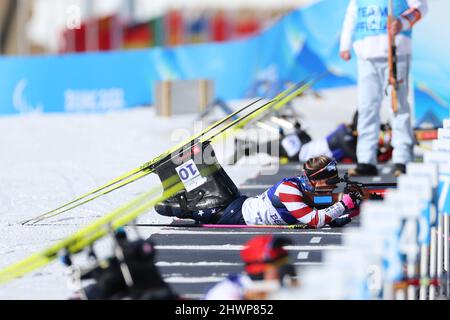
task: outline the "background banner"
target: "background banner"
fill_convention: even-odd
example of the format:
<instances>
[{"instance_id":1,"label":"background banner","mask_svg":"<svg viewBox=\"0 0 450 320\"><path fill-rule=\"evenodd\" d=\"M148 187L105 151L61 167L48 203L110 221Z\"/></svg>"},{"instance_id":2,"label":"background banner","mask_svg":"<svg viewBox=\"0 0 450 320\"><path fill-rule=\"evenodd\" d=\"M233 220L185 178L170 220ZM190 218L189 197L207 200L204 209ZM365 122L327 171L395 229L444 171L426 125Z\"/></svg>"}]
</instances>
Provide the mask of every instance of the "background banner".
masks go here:
<instances>
[{"instance_id":1,"label":"background banner","mask_svg":"<svg viewBox=\"0 0 450 320\"><path fill-rule=\"evenodd\" d=\"M216 96L222 99L237 99L255 96L272 96L289 82L298 81L310 73L330 71L330 75L316 85L317 89L354 85L356 76L356 60L346 63L339 58L339 37L348 1L324 0L292 12L258 35L247 39L227 42L188 45L173 47L158 47L150 49L52 56L18 57L0 57L0 114L12 114L32 112L100 112L153 104L153 83L158 80L207 79L214 80ZM450 11L450 2L443 0L429 2L430 12L416 27L414 33L414 51L412 73L414 83L415 115L416 125L427 124L441 127L443 119L448 117L450 100L450 60L446 59L450 51L450 38L444 34L447 23L445 13Z\"/></svg>"}]
</instances>

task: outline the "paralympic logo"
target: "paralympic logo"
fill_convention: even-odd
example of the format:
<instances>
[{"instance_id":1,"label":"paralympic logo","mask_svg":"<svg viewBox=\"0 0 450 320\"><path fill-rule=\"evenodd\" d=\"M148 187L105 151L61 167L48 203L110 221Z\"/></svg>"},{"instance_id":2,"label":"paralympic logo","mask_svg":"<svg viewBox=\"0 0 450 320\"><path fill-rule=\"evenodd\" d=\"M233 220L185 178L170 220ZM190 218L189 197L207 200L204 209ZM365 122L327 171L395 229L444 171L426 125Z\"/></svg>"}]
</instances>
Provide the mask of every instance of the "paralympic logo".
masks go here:
<instances>
[{"instance_id":1,"label":"paralympic logo","mask_svg":"<svg viewBox=\"0 0 450 320\"><path fill-rule=\"evenodd\" d=\"M16 86L13 93L13 107L20 113L24 113L41 112L43 111L43 107L41 104L33 105L29 102L25 94L25 90L27 87L28 83L27 79L24 78L19 81Z\"/></svg>"}]
</instances>

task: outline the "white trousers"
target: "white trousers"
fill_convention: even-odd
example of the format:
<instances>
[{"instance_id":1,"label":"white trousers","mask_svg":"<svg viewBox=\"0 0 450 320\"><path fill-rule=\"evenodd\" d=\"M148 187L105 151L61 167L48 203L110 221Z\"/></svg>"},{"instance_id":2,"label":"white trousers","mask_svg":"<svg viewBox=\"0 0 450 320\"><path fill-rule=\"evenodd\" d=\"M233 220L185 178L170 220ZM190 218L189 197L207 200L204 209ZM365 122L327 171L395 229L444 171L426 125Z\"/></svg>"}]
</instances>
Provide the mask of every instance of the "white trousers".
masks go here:
<instances>
[{"instance_id":1,"label":"white trousers","mask_svg":"<svg viewBox=\"0 0 450 320\"><path fill-rule=\"evenodd\" d=\"M377 154L380 125L380 110L388 83L389 71L387 58L366 59L366 60L358 58L358 133L357 154L358 162L371 164L375 165L377 161ZM398 78L401 82L398 89L398 111L395 115L390 108L392 130L393 162L404 164L412 160L412 150L414 141L411 123L410 106L408 102L408 93L409 85L408 80L411 56L402 56L398 58L397 69ZM391 100L389 96L389 105L391 104Z\"/></svg>"}]
</instances>

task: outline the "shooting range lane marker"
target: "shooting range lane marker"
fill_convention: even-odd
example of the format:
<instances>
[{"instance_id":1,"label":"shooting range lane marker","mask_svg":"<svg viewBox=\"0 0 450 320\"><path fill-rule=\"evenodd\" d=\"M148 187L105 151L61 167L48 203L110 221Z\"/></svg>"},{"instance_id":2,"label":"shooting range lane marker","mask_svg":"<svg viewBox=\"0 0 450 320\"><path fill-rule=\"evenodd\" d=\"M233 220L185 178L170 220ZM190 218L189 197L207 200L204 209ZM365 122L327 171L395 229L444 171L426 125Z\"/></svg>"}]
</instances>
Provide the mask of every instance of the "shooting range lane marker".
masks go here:
<instances>
[{"instance_id":1,"label":"shooting range lane marker","mask_svg":"<svg viewBox=\"0 0 450 320\"><path fill-rule=\"evenodd\" d=\"M235 245L241 245L246 241L250 240L254 236L262 232L223 232L199 233L192 231L194 232L178 233L155 233L150 236L153 241L157 244L164 245L186 245L186 244L199 246L210 245L222 245L226 244ZM338 235L327 233L292 232L290 229L290 232L283 233L284 237L291 239L295 245L310 245L311 243L332 244L341 244L342 235ZM273 233L273 230L269 229L269 231L263 233L268 234ZM199 237L193 237L198 233ZM319 239L312 239L314 238L321 238Z\"/></svg>"},{"instance_id":2,"label":"shooting range lane marker","mask_svg":"<svg viewBox=\"0 0 450 320\"><path fill-rule=\"evenodd\" d=\"M216 277L212 276L206 277L180 277L174 276L176 277L168 277L163 279L168 283L210 283L222 281L225 277Z\"/></svg>"},{"instance_id":3,"label":"shooting range lane marker","mask_svg":"<svg viewBox=\"0 0 450 320\"><path fill-rule=\"evenodd\" d=\"M311 244L316 244L320 243L320 242L322 238L323 237L313 237L310 241Z\"/></svg>"},{"instance_id":4,"label":"shooting range lane marker","mask_svg":"<svg viewBox=\"0 0 450 320\"><path fill-rule=\"evenodd\" d=\"M304 251L300 251L297 256L297 259L300 260L304 260L308 259L309 253L310 252Z\"/></svg>"},{"instance_id":5,"label":"shooting range lane marker","mask_svg":"<svg viewBox=\"0 0 450 320\"><path fill-rule=\"evenodd\" d=\"M375 176L377 177L374 177L370 180L373 182L379 182L383 179L379 176Z\"/></svg>"}]
</instances>

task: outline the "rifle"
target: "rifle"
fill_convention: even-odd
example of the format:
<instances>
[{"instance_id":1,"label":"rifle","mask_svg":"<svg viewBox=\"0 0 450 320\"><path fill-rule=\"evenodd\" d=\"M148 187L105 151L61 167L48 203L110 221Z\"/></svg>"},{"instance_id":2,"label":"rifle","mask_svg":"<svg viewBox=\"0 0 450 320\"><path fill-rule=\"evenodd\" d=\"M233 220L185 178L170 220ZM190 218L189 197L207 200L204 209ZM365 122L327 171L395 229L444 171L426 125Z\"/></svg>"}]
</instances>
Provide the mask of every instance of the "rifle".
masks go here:
<instances>
[{"instance_id":1,"label":"rifle","mask_svg":"<svg viewBox=\"0 0 450 320\"><path fill-rule=\"evenodd\" d=\"M363 183L349 179L348 173L344 173L344 178L340 178L338 182L345 183L345 186L343 192L333 193L314 194L312 197L312 202L314 207L318 209L326 208L333 204L342 200L343 194L351 192L359 192L362 196L362 200L383 200L387 189L397 187L397 183Z\"/></svg>"},{"instance_id":2,"label":"rifle","mask_svg":"<svg viewBox=\"0 0 450 320\"><path fill-rule=\"evenodd\" d=\"M344 178L339 179L346 184L344 188L344 193L350 192L352 191L356 191L360 192L363 196L363 200L380 200L384 199L384 195L387 189L392 188L396 188L398 184L394 182L392 183L382 183L384 182L376 183L363 183L349 179L348 173L344 173Z\"/></svg>"},{"instance_id":3,"label":"rifle","mask_svg":"<svg viewBox=\"0 0 450 320\"><path fill-rule=\"evenodd\" d=\"M392 35L389 28L395 19L393 15L393 1L389 0L388 17L388 29L387 27L388 35L388 41L389 45L388 54L389 76L389 83L392 87L391 93L391 97L392 109L395 114L398 110L398 99L397 94L399 81L397 79L397 57L396 50L395 35Z\"/></svg>"}]
</instances>

